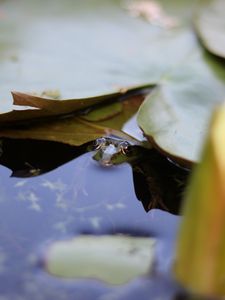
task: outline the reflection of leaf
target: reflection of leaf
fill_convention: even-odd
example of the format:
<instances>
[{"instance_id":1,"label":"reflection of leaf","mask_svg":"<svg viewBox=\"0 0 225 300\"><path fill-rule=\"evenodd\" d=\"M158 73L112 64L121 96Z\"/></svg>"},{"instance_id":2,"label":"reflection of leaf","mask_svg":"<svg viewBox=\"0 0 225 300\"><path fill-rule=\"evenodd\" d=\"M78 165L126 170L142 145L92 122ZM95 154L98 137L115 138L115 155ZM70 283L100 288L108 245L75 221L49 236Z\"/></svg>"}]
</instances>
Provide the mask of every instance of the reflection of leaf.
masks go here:
<instances>
[{"instance_id":1,"label":"reflection of leaf","mask_svg":"<svg viewBox=\"0 0 225 300\"><path fill-rule=\"evenodd\" d=\"M190 183L185 199L185 203L183 211L184 217L181 227L178 243L178 249L175 269L176 275L179 281L194 292L214 297L217 295L224 296L225 292L224 276L225 272L225 158L224 154L225 148L225 141L224 137L225 127L225 104L217 110L214 115L202 157L201 163L197 166Z\"/></svg>"},{"instance_id":2,"label":"reflection of leaf","mask_svg":"<svg viewBox=\"0 0 225 300\"><path fill-rule=\"evenodd\" d=\"M133 176L135 192L137 197L142 203L146 211L148 211L153 208L159 208L170 212L176 214L180 213L180 206L183 195L184 188L185 188L189 172L188 170L184 170L176 166L172 163L166 158L160 154L154 149L147 150L143 148L143 152L142 156L131 162L133 172Z\"/></svg>"},{"instance_id":3,"label":"reflection of leaf","mask_svg":"<svg viewBox=\"0 0 225 300\"><path fill-rule=\"evenodd\" d=\"M0 144L2 145L2 154L0 157L0 164L12 170L12 177L30 177L48 172L73 159L87 151L87 145L76 147L65 144L46 141L35 140L13 139L3 139ZM33 170L39 170L39 174L34 174Z\"/></svg>"},{"instance_id":4,"label":"reflection of leaf","mask_svg":"<svg viewBox=\"0 0 225 300\"><path fill-rule=\"evenodd\" d=\"M127 162L132 166L134 187L137 199L141 201L145 210L147 211L153 208L158 208L166 210L171 213L178 214L183 192L189 172L186 171L176 166L154 149L148 149L137 146L131 146L119 163ZM0 164L12 170L12 177L21 177L19 178L38 176L54 169L69 161L74 159L88 151L93 149L93 144L87 144L77 147L61 143L46 141L22 139L4 139L1 141L3 153L0 157Z\"/></svg>"},{"instance_id":5,"label":"reflection of leaf","mask_svg":"<svg viewBox=\"0 0 225 300\"><path fill-rule=\"evenodd\" d=\"M123 124L133 116L137 110L143 98L139 96L128 99L121 102L122 107L122 111L114 116L108 116L108 119L97 122L90 122L83 119L82 116L76 117L59 118L51 121L45 121L37 122L32 125L28 123L20 127L0 129L0 135L1 137L29 139L33 139L55 141L69 144L70 145L78 146L90 141L92 141L99 137L112 134L118 136L123 137L126 139L133 139L121 131Z\"/></svg>"},{"instance_id":6,"label":"reflection of leaf","mask_svg":"<svg viewBox=\"0 0 225 300\"><path fill-rule=\"evenodd\" d=\"M224 15L225 9L225 0L214 0L200 10L199 15L196 21L196 25L197 31L204 45L208 50L214 54L219 56L225 58L225 19Z\"/></svg>"},{"instance_id":7,"label":"reflection of leaf","mask_svg":"<svg viewBox=\"0 0 225 300\"><path fill-rule=\"evenodd\" d=\"M72 240L66 241L59 241L50 246L47 254L46 265L46 270L52 275L67 278L74 278L78 279L83 278L92 278L102 280L110 284L124 284L139 276L148 274L153 266L154 250L154 240L142 237L116 236L80 236Z\"/></svg>"}]
</instances>

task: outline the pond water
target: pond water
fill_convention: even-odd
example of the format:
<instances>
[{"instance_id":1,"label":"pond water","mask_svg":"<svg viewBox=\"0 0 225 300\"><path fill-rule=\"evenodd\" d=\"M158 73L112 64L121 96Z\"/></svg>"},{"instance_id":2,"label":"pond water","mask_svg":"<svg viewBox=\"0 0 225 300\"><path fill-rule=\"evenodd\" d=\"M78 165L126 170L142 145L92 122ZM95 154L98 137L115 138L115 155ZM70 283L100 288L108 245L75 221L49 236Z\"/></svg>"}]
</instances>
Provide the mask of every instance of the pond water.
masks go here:
<instances>
[{"instance_id":1,"label":"pond water","mask_svg":"<svg viewBox=\"0 0 225 300\"><path fill-rule=\"evenodd\" d=\"M40 145L25 141L27 147L9 140L3 144L3 152L0 163L0 219L0 300L12 299L16 300L79 299L174 299L181 289L173 282L170 273L171 266L173 262L174 244L180 217L165 211L155 208L147 212L142 203L136 196L134 184L132 167L126 163L108 168L103 167L93 160L91 152L81 154L82 150L54 143L45 143ZM83 234L96 235L112 235L123 234L132 236L151 237L156 238L156 254L154 275L137 278L124 285L113 286L94 279L62 279L52 276L45 271L44 265L49 245L56 241L72 238ZM33 176L40 173L44 173L39 176Z\"/></svg>"}]
</instances>

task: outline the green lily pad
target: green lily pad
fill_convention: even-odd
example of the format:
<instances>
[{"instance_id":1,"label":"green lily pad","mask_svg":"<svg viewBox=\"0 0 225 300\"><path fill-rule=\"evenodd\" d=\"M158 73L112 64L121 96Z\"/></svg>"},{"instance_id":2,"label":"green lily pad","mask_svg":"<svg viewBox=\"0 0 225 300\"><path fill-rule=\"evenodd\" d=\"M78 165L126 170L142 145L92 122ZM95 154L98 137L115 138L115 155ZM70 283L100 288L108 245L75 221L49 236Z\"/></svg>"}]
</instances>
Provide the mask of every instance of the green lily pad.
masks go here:
<instances>
[{"instance_id":1,"label":"green lily pad","mask_svg":"<svg viewBox=\"0 0 225 300\"><path fill-rule=\"evenodd\" d=\"M175 0L173 4L168 5L162 1L163 16L173 17L173 12L183 18L176 28L165 28L153 24L141 18L135 18L129 10L129 5L126 1L102 0L73 1L67 0L62 2L58 0L53 2L49 0L44 3L31 0L19 0L15 2L10 0L0 3L1 16L0 23L0 35L1 39L0 54L0 86L1 112L11 111L10 91L21 91L27 93L41 93L46 90L56 90L60 92L62 99L84 98L113 93L135 86L141 86L157 82L165 71L176 62L182 59L183 53L188 51L192 47L191 43L183 47L183 38L180 29L188 18L186 6L180 5ZM163 55L165 47L167 55Z\"/></svg>"},{"instance_id":2,"label":"green lily pad","mask_svg":"<svg viewBox=\"0 0 225 300\"><path fill-rule=\"evenodd\" d=\"M138 122L147 137L159 148L168 155L179 161L182 164L188 164L199 160L202 143L206 134L210 118L213 110L218 103L222 102L225 94L225 74L224 69L212 61L214 64L213 70L209 65L211 58L206 57L196 43L196 48L186 58L182 63L175 66L173 70L166 75L154 92L150 94L140 108L138 115Z\"/></svg>"},{"instance_id":3,"label":"green lily pad","mask_svg":"<svg viewBox=\"0 0 225 300\"><path fill-rule=\"evenodd\" d=\"M153 239L141 237L119 236L90 236L86 235L75 238L71 240L56 242L49 248L46 259L46 270L52 275L59 277L77 279L84 278L101 280L111 284L124 284L139 276L146 275L149 273L153 265L154 253L154 246L155 242Z\"/></svg>"},{"instance_id":4,"label":"green lily pad","mask_svg":"<svg viewBox=\"0 0 225 300\"><path fill-rule=\"evenodd\" d=\"M224 19L225 4L224 0L214 0L200 10L199 14L196 20L196 26L197 32L201 40L206 48L212 53L225 59L225 17Z\"/></svg>"}]
</instances>

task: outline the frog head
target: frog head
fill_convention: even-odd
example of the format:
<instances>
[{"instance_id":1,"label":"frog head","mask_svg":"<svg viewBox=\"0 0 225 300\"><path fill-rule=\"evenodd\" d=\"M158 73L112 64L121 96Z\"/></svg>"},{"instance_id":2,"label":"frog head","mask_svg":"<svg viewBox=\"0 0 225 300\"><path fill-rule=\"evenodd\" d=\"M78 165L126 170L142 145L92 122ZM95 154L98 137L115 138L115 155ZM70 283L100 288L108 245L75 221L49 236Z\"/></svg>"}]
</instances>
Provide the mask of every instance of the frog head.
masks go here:
<instances>
[{"instance_id":1,"label":"frog head","mask_svg":"<svg viewBox=\"0 0 225 300\"><path fill-rule=\"evenodd\" d=\"M127 141L112 137L103 137L97 139L94 144L94 150L96 151L94 155L93 154L93 159L99 162L101 165L106 166L118 165L124 162L130 162L137 158L137 146L132 145L132 143Z\"/></svg>"}]
</instances>

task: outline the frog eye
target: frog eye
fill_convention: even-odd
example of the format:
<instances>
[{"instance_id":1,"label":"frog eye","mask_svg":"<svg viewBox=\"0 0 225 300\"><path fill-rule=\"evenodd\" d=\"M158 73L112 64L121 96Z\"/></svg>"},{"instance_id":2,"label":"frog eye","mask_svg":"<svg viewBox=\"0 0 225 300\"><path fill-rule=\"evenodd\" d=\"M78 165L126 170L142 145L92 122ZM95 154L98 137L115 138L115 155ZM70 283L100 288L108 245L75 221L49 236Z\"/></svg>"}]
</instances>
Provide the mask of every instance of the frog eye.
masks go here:
<instances>
[{"instance_id":1,"label":"frog eye","mask_svg":"<svg viewBox=\"0 0 225 300\"><path fill-rule=\"evenodd\" d=\"M106 145L106 140L103 136L102 138L97 138L94 142L94 146L95 150L97 150L101 148Z\"/></svg>"},{"instance_id":2,"label":"frog eye","mask_svg":"<svg viewBox=\"0 0 225 300\"><path fill-rule=\"evenodd\" d=\"M127 154L130 144L126 141L122 141L124 142L120 142L119 145L119 151L123 153L125 156Z\"/></svg>"}]
</instances>

